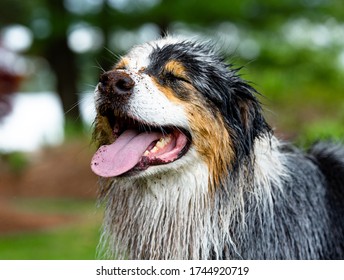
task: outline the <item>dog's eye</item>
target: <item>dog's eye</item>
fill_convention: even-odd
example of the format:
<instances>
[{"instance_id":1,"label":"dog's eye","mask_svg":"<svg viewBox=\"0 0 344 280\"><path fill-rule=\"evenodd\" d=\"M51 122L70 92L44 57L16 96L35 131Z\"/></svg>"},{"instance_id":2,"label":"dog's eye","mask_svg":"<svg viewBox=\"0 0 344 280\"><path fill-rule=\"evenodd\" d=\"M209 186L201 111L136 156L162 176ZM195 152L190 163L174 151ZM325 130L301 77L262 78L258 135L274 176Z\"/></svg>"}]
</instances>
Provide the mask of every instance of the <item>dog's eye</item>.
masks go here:
<instances>
[{"instance_id":1,"label":"dog's eye","mask_svg":"<svg viewBox=\"0 0 344 280\"><path fill-rule=\"evenodd\" d=\"M190 83L187 78L179 75L174 74L176 73L171 72L167 72L163 74L165 75L164 76L165 80L167 80L171 82L179 82L177 81L183 82Z\"/></svg>"}]
</instances>

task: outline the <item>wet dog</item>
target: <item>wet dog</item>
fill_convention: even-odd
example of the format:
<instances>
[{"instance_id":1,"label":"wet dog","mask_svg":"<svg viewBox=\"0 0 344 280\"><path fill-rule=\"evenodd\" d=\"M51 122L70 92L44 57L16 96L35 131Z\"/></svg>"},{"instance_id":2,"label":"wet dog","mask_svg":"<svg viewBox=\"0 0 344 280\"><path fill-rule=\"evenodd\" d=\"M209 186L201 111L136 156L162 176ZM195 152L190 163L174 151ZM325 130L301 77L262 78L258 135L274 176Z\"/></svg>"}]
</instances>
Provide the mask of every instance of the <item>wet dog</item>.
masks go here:
<instances>
[{"instance_id":1,"label":"wet dog","mask_svg":"<svg viewBox=\"0 0 344 280\"><path fill-rule=\"evenodd\" d=\"M249 84L239 77L238 73L219 56L211 44L168 37L135 47L109 71L101 75L95 93L96 113L94 138L100 147L92 159L91 168L101 179L101 195L107 202L102 243L109 257L136 259L343 259L344 253L344 148L338 144L320 143L312 147L308 153L304 153L291 145L280 142L275 136L263 117L261 107L256 97L257 93Z\"/></svg>"}]
</instances>

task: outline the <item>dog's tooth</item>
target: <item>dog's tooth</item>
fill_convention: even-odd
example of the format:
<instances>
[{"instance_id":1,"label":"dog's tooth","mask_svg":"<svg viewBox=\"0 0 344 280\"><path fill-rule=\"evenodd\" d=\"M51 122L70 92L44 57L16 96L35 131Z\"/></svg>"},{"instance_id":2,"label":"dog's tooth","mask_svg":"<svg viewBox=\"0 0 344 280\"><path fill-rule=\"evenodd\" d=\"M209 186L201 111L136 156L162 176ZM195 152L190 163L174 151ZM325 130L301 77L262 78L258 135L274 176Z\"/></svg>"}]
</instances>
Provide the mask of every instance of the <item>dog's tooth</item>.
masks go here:
<instances>
[{"instance_id":1,"label":"dog's tooth","mask_svg":"<svg viewBox=\"0 0 344 280\"><path fill-rule=\"evenodd\" d=\"M155 147L160 148L164 147L165 143L165 142L164 138L162 138L156 143Z\"/></svg>"},{"instance_id":2,"label":"dog's tooth","mask_svg":"<svg viewBox=\"0 0 344 280\"><path fill-rule=\"evenodd\" d=\"M158 142L156 143L156 147L158 148L162 148L171 142L171 135L167 135L164 137L160 138Z\"/></svg>"},{"instance_id":3,"label":"dog's tooth","mask_svg":"<svg viewBox=\"0 0 344 280\"><path fill-rule=\"evenodd\" d=\"M151 150L150 151L151 153L155 153L160 149L156 146L153 146L155 147Z\"/></svg>"},{"instance_id":4,"label":"dog's tooth","mask_svg":"<svg viewBox=\"0 0 344 280\"><path fill-rule=\"evenodd\" d=\"M169 143L171 142L171 135L166 135L166 136L159 139L159 140L152 149L148 150L145 151L143 155L145 156L149 156L157 152Z\"/></svg>"}]
</instances>

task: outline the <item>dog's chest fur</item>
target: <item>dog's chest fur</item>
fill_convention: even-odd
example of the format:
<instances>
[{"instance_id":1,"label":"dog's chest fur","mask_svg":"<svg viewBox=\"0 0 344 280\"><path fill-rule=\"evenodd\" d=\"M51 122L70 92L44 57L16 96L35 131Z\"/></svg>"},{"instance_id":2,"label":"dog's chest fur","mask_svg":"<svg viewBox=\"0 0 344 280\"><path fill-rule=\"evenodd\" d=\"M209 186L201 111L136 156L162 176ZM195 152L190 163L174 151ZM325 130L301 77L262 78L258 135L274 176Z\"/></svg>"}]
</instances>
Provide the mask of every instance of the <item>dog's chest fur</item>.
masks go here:
<instances>
[{"instance_id":1,"label":"dog's chest fur","mask_svg":"<svg viewBox=\"0 0 344 280\"><path fill-rule=\"evenodd\" d=\"M207 246L207 237L210 233L211 228L209 208L209 200L207 194L207 188L208 174L206 166L202 163L196 163L182 171L158 175L154 178L129 180L120 180L115 183L106 214L108 223L106 226L112 237L110 248L115 248L115 252L109 252L120 257L127 257L131 259L198 259L200 253L198 249L205 251ZM130 253L126 250L131 247Z\"/></svg>"}]
</instances>

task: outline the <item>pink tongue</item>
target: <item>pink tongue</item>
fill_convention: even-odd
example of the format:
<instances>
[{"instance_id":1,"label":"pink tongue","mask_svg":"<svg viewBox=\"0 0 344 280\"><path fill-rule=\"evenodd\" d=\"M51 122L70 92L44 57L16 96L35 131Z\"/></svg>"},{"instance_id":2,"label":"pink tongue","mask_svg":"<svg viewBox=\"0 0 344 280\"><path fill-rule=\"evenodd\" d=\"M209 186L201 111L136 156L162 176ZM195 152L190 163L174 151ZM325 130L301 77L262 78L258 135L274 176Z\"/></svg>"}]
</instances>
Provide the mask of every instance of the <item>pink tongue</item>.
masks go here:
<instances>
[{"instance_id":1,"label":"pink tongue","mask_svg":"<svg viewBox=\"0 0 344 280\"><path fill-rule=\"evenodd\" d=\"M113 143L109 145L105 145L100 147L93 157L91 163L91 170L98 175L104 177L110 177L117 176L126 172L134 167L139 161L143 154L152 142L161 138L162 134L158 132L146 132L140 133L134 130L127 130L119 136L119 138Z\"/></svg>"}]
</instances>

